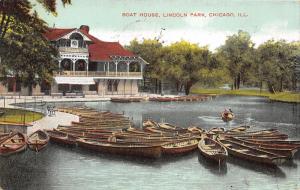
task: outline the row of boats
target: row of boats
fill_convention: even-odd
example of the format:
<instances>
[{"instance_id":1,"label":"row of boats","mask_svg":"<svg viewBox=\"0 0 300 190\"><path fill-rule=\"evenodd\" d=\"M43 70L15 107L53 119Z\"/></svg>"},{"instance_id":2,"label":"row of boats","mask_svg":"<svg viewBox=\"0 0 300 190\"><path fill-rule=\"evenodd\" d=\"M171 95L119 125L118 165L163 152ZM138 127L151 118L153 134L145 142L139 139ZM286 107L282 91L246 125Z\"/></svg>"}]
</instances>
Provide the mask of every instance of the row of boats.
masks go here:
<instances>
[{"instance_id":1,"label":"row of boats","mask_svg":"<svg viewBox=\"0 0 300 190\"><path fill-rule=\"evenodd\" d=\"M254 131L248 126L241 126L226 130L223 128L213 128L209 130L205 130L199 127L193 126L187 128L183 128L167 123L158 123L152 120L144 120L142 128L138 128L132 127L129 119L122 114L107 112L98 112L94 110L85 108L60 108L59 111L75 114L79 116L79 122L74 122L70 125L66 126L60 125L55 129L43 132L50 136L50 141L64 145L71 146L76 146L97 152L133 156L152 158L158 158L164 155L180 155L189 153L198 149L204 157L219 164L225 163L229 155L255 162L272 165L279 165L292 158L296 152L300 149L300 141L294 141L288 140L288 136L274 129L270 129ZM18 143L21 135L20 133L18 137L14 138L14 142ZM11 141L5 140L5 143L7 147ZM0 147L4 141L0 140ZM34 149L40 150L35 145ZM43 137L41 135L37 138Z\"/></svg>"},{"instance_id":2,"label":"row of boats","mask_svg":"<svg viewBox=\"0 0 300 190\"><path fill-rule=\"evenodd\" d=\"M28 136L24 134L23 133L17 132L8 133L0 134L0 156L7 156L21 152L26 150L28 148L27 147L31 150L38 152L42 150L42 149L46 147L49 141L49 136L45 131L39 130Z\"/></svg>"},{"instance_id":3,"label":"row of boats","mask_svg":"<svg viewBox=\"0 0 300 190\"><path fill-rule=\"evenodd\" d=\"M164 102L170 102L177 101L175 102L184 101L204 101L209 99L210 97L211 96L201 95L187 95L189 96L184 96L166 97L161 96L159 97L152 97L148 98L149 101ZM136 102L140 102L146 100L145 98L141 97L115 97L111 98L112 103L113 102L124 103Z\"/></svg>"}]
</instances>

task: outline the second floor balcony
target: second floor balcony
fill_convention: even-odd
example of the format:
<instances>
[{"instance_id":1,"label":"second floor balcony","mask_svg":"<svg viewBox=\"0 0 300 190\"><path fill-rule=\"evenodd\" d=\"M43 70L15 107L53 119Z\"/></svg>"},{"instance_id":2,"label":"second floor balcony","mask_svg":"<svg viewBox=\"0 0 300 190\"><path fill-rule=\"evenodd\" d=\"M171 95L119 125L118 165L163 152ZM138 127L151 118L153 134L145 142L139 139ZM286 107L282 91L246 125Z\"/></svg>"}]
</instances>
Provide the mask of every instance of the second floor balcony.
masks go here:
<instances>
[{"instance_id":1,"label":"second floor balcony","mask_svg":"<svg viewBox=\"0 0 300 190\"><path fill-rule=\"evenodd\" d=\"M142 72L117 72L99 71L63 71L55 73L55 76L66 77L93 77L98 78L96 77L103 78L125 78L123 79L130 78L135 78L142 79L143 75L142 76Z\"/></svg>"},{"instance_id":2,"label":"second floor balcony","mask_svg":"<svg viewBox=\"0 0 300 190\"><path fill-rule=\"evenodd\" d=\"M87 60L79 59L75 61L68 59L64 59L59 62L59 72L55 73L55 76L66 77L90 77L108 79L143 79L143 74L142 63L138 62L116 62L118 61L110 62L88 62Z\"/></svg>"}]
</instances>

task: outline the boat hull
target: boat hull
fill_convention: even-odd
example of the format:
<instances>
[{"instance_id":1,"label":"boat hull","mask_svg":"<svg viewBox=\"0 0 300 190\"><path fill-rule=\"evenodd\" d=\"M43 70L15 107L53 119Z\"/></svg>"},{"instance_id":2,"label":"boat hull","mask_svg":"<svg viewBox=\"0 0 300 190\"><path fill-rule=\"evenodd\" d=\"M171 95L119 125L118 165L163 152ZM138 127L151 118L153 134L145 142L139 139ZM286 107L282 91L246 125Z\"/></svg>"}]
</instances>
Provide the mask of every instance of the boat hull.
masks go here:
<instances>
[{"instance_id":1,"label":"boat hull","mask_svg":"<svg viewBox=\"0 0 300 190\"><path fill-rule=\"evenodd\" d=\"M122 146L116 145L109 143L110 144L104 143L98 143L96 144L79 140L77 142L78 146L86 149L91 150L98 152L105 153L122 155L133 156L143 157L152 158L159 158L161 155L161 147L159 146L129 146L131 145L126 146Z\"/></svg>"}]
</instances>

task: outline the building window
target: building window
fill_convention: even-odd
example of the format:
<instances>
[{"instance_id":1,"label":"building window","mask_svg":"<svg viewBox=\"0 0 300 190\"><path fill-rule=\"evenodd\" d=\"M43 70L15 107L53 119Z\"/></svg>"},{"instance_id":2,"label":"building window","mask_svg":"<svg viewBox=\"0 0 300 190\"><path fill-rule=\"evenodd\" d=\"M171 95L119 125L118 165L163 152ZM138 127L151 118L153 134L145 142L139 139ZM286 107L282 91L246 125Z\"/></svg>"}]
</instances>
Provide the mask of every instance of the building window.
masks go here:
<instances>
[{"instance_id":1,"label":"building window","mask_svg":"<svg viewBox=\"0 0 300 190\"><path fill-rule=\"evenodd\" d=\"M69 84L59 84L58 87L58 91L63 92L68 92L69 90Z\"/></svg>"},{"instance_id":2,"label":"building window","mask_svg":"<svg viewBox=\"0 0 300 190\"><path fill-rule=\"evenodd\" d=\"M89 85L89 91L97 91L96 86L97 85Z\"/></svg>"}]
</instances>

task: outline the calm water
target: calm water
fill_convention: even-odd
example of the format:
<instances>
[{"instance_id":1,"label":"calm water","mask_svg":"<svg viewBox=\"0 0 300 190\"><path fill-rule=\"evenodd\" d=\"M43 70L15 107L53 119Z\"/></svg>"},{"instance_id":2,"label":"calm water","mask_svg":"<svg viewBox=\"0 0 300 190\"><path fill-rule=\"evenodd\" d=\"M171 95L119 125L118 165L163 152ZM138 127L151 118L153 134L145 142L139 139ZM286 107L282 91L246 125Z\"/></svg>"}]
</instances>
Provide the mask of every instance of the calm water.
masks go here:
<instances>
[{"instance_id":1,"label":"calm water","mask_svg":"<svg viewBox=\"0 0 300 190\"><path fill-rule=\"evenodd\" d=\"M51 144L45 150L37 154L29 151L7 158L0 158L0 186L4 189L59 189L63 190L74 189L162 189L170 190L179 189L238 189L275 189L300 190L300 154L297 154L295 159L277 168L272 168L240 160L230 157L226 166L220 168L204 159L197 151L188 155L177 157L164 157L158 160L148 160L98 154L80 149L72 149ZM273 103L263 98L253 97L220 97L208 102L153 103L155 102L133 103L128 104L105 102L73 103L71 105L84 105L101 110L110 110L114 112L123 112L134 121L135 126L139 127L143 119L148 118L173 123L179 126L197 125L207 129L213 127L230 127L240 124L248 124L255 125L254 129L277 128L281 131L288 134L294 139L300 139L300 105L281 103ZM229 107L236 113L236 120L227 126L220 120L220 112Z\"/></svg>"}]
</instances>

